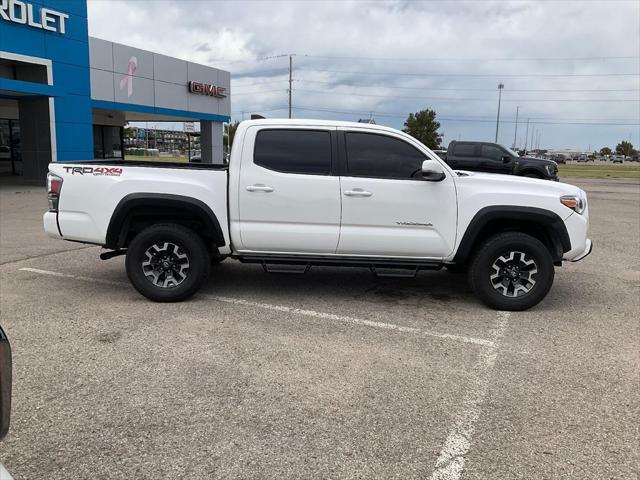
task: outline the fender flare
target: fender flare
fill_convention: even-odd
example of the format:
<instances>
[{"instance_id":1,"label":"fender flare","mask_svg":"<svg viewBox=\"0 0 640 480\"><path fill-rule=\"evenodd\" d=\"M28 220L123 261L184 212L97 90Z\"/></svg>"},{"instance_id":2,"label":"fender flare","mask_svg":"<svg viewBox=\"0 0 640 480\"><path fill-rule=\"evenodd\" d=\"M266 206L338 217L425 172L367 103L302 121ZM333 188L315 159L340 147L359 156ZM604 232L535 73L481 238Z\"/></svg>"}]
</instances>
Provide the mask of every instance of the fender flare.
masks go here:
<instances>
[{"instance_id":1,"label":"fender flare","mask_svg":"<svg viewBox=\"0 0 640 480\"><path fill-rule=\"evenodd\" d=\"M534 207L514 206L503 205L505 206L491 206L485 207L478 211L470 222L464 234L453 259L454 263L464 263L470 256L482 231L490 222L503 220L533 223L544 227L547 233L552 236L551 240L562 248L563 253L571 250L571 241L565 223L556 213L549 210Z\"/></svg>"},{"instance_id":2,"label":"fender flare","mask_svg":"<svg viewBox=\"0 0 640 480\"><path fill-rule=\"evenodd\" d=\"M165 211L187 211L202 223L205 236L212 239L218 247L225 245L224 234L217 217L208 205L197 199L180 195L157 193L133 193L122 198L115 208L108 227L105 244L108 248L117 249L123 246L126 239L125 234L128 230L128 226L130 219L130 213L135 209L146 209L150 215L156 215L162 219L161 213L154 213Z\"/></svg>"}]
</instances>

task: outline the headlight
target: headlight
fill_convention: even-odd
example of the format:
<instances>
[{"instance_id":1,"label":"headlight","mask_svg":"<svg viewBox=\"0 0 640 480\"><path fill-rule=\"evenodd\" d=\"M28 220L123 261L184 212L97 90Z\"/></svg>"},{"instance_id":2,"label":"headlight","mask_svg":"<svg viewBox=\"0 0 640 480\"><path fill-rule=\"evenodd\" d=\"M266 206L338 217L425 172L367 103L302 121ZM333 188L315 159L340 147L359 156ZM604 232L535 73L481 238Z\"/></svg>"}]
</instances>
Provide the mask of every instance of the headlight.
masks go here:
<instances>
[{"instance_id":1,"label":"headlight","mask_svg":"<svg viewBox=\"0 0 640 480\"><path fill-rule=\"evenodd\" d=\"M575 211L576 213L581 214L585 211L587 203L586 204L586 199L579 195L567 195L560 197L560 202L567 207Z\"/></svg>"},{"instance_id":2,"label":"headlight","mask_svg":"<svg viewBox=\"0 0 640 480\"><path fill-rule=\"evenodd\" d=\"M554 176L556 174L557 170L557 166L552 164L544 165L547 172L550 176Z\"/></svg>"}]
</instances>

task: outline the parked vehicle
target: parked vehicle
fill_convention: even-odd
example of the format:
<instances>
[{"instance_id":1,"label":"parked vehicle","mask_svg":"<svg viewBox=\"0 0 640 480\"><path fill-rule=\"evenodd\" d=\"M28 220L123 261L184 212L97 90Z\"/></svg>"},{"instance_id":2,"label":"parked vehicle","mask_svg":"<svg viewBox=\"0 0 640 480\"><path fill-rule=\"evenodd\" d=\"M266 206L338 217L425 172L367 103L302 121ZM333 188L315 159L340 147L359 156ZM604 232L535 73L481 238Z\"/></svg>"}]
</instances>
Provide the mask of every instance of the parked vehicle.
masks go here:
<instances>
[{"instance_id":1,"label":"parked vehicle","mask_svg":"<svg viewBox=\"0 0 640 480\"><path fill-rule=\"evenodd\" d=\"M521 157L515 152L501 145L494 143L466 141L451 141L448 148L446 161L450 168L463 170L516 175L558 181L557 162L530 157Z\"/></svg>"},{"instance_id":2,"label":"parked vehicle","mask_svg":"<svg viewBox=\"0 0 640 480\"><path fill-rule=\"evenodd\" d=\"M554 154L556 155L552 155L551 160L555 161L558 164L566 164L566 157L562 154Z\"/></svg>"},{"instance_id":3,"label":"parked vehicle","mask_svg":"<svg viewBox=\"0 0 640 480\"><path fill-rule=\"evenodd\" d=\"M207 279L211 265L229 256L242 262L262 264L266 272L305 272L313 265L365 266L380 275L415 275L420 269L467 269L472 289L487 305L499 309L521 311L542 301L553 283L554 267L564 260L577 261L589 254L593 245L587 237L588 209L585 191L571 185L513 176L454 171L420 142L402 132L377 125L346 122L299 120L259 120L241 122L236 133L229 165L109 162L97 161L78 164L51 163L48 178L49 211L44 214L44 228L51 237L100 245L109 250L100 256L105 259L125 253L127 275L138 292L154 301L181 301L193 295Z\"/></svg>"},{"instance_id":4,"label":"parked vehicle","mask_svg":"<svg viewBox=\"0 0 640 480\"><path fill-rule=\"evenodd\" d=\"M439 149L437 150L433 150L433 152L441 158L441 159L446 161L447 152L448 151L443 149Z\"/></svg>"},{"instance_id":5,"label":"parked vehicle","mask_svg":"<svg viewBox=\"0 0 640 480\"><path fill-rule=\"evenodd\" d=\"M612 155L611 159L612 163L618 163L622 164L624 161L625 156L623 155Z\"/></svg>"},{"instance_id":6,"label":"parked vehicle","mask_svg":"<svg viewBox=\"0 0 640 480\"><path fill-rule=\"evenodd\" d=\"M0 441L4 438L8 431L10 423L11 400L12 382L12 360L11 347L8 338L0 325ZM2 470L1 463L0 465L0 473Z\"/></svg>"},{"instance_id":7,"label":"parked vehicle","mask_svg":"<svg viewBox=\"0 0 640 480\"><path fill-rule=\"evenodd\" d=\"M579 154L577 158L577 162L581 163L585 163L589 161L589 158L587 154Z\"/></svg>"}]
</instances>

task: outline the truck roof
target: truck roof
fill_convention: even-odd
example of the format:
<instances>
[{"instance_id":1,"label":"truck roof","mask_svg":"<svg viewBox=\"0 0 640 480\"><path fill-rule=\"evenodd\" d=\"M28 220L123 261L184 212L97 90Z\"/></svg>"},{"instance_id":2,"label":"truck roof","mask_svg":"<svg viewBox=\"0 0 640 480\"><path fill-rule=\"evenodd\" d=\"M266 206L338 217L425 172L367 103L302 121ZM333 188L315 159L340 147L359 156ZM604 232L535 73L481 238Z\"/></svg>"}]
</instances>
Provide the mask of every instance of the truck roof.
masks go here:
<instances>
[{"instance_id":1,"label":"truck roof","mask_svg":"<svg viewBox=\"0 0 640 480\"><path fill-rule=\"evenodd\" d=\"M331 120L297 119L284 119L272 118L266 119L248 120L242 121L240 125L247 127L254 125L263 125L284 126L288 125L295 126L313 126L336 127L346 127L358 129L374 130L392 132L397 132L399 130L375 124L354 122Z\"/></svg>"}]
</instances>

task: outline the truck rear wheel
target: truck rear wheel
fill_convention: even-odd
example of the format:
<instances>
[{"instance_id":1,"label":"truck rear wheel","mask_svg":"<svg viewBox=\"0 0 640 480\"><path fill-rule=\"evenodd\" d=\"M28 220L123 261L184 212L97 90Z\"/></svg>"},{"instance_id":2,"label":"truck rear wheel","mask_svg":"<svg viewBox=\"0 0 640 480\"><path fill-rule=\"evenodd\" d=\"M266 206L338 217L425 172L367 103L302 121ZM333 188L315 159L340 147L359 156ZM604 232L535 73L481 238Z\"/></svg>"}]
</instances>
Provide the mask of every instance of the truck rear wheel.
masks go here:
<instances>
[{"instance_id":1,"label":"truck rear wheel","mask_svg":"<svg viewBox=\"0 0 640 480\"><path fill-rule=\"evenodd\" d=\"M210 258L203 240L193 231L178 224L158 224L145 229L134 237L127 250L126 261L126 271L131 282L138 292L151 300L159 302L176 302L184 300L196 293L208 277L210 269Z\"/></svg>"},{"instance_id":2,"label":"truck rear wheel","mask_svg":"<svg viewBox=\"0 0 640 480\"><path fill-rule=\"evenodd\" d=\"M525 310L539 303L546 295L552 286L554 277L554 268L552 256L545 245L532 236L517 232L507 232L492 237L485 242L476 253L469 270L469 282L474 293L487 305L495 309L514 311Z\"/></svg>"}]
</instances>

